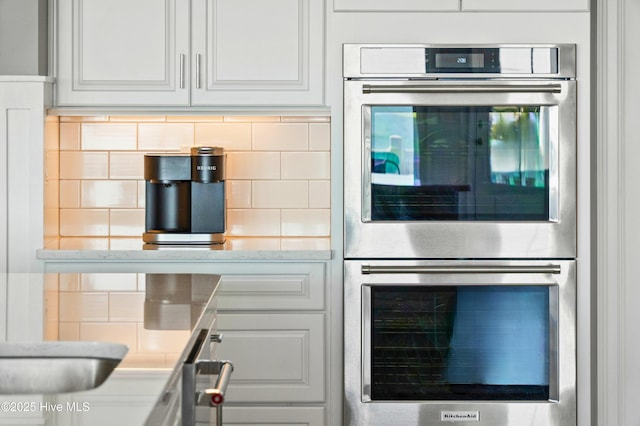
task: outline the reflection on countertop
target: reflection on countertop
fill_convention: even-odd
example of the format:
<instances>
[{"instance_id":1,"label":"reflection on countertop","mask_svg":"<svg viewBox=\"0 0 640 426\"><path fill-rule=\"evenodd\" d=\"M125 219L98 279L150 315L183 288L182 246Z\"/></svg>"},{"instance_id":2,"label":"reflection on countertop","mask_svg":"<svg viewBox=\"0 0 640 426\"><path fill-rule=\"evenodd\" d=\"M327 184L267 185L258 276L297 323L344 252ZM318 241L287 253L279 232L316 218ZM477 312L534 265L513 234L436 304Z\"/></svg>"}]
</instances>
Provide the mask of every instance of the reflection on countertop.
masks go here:
<instances>
[{"instance_id":1,"label":"reflection on countertop","mask_svg":"<svg viewBox=\"0 0 640 426\"><path fill-rule=\"evenodd\" d=\"M232 237L227 237L225 243L220 245L156 246L145 245L139 237L133 238L112 238L63 238L49 239L45 241L45 247L37 252L37 258L46 261L62 260L66 261L79 260L117 260L140 261L167 260L331 260L330 238L326 237L315 238L311 237L290 238L282 237Z\"/></svg>"},{"instance_id":2,"label":"reflection on countertop","mask_svg":"<svg viewBox=\"0 0 640 426\"><path fill-rule=\"evenodd\" d=\"M220 276L213 274L115 273L91 273L87 274L46 274L45 308L50 314L45 322L45 341L95 341L121 343L130 349L116 369L173 368L206 309L210 310L207 315L214 313L215 303L210 301L220 282Z\"/></svg>"}]
</instances>

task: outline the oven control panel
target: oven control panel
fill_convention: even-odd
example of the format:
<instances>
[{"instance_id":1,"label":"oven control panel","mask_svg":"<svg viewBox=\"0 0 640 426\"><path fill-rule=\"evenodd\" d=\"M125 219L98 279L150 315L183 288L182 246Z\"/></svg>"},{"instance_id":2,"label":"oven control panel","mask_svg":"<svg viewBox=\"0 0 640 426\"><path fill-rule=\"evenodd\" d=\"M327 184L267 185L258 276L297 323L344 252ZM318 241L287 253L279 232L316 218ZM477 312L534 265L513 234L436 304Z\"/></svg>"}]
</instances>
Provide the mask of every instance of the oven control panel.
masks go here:
<instances>
[{"instance_id":1,"label":"oven control panel","mask_svg":"<svg viewBox=\"0 0 640 426\"><path fill-rule=\"evenodd\" d=\"M396 77L451 78L457 75L467 78L482 78L516 76L523 77L573 78L570 68L563 65L575 60L575 45L480 45L463 46L449 45L445 46L425 45L367 45L345 44L344 49L345 53L344 74L345 78L375 78Z\"/></svg>"}]
</instances>

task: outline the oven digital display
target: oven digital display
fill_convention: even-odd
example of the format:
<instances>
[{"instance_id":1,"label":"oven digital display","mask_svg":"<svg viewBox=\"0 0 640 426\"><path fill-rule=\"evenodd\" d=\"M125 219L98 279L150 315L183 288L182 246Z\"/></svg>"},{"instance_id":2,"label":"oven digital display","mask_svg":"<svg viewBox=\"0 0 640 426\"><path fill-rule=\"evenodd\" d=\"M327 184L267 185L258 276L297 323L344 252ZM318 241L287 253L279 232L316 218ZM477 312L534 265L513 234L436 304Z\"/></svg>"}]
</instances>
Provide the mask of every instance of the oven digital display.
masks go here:
<instances>
[{"instance_id":1,"label":"oven digital display","mask_svg":"<svg viewBox=\"0 0 640 426\"><path fill-rule=\"evenodd\" d=\"M435 64L436 68L484 68L485 64L485 55L482 53L435 53Z\"/></svg>"}]
</instances>

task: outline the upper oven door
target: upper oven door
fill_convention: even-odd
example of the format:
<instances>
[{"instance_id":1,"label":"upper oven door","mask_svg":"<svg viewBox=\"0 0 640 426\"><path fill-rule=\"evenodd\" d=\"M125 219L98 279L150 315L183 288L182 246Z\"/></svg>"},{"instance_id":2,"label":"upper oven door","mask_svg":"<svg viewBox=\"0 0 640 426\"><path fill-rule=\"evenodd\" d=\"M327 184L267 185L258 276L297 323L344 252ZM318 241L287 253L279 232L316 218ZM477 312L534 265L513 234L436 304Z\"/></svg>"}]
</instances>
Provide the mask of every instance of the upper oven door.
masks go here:
<instances>
[{"instance_id":1,"label":"upper oven door","mask_svg":"<svg viewBox=\"0 0 640 426\"><path fill-rule=\"evenodd\" d=\"M573 258L576 254L576 155L576 104L575 81L567 80L449 80L346 80L344 84L345 96L345 258Z\"/></svg>"}]
</instances>

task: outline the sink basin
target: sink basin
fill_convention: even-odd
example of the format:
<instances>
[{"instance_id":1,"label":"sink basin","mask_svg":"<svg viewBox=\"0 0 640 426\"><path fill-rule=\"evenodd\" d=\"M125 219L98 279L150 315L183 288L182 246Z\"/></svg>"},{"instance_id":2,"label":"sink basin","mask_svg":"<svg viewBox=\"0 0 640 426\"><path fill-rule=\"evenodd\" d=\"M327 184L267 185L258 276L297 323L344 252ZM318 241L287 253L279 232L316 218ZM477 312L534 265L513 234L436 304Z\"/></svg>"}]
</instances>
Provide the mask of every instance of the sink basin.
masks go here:
<instances>
[{"instance_id":1,"label":"sink basin","mask_svg":"<svg viewBox=\"0 0 640 426\"><path fill-rule=\"evenodd\" d=\"M91 389L99 386L106 380L128 351L127 345L102 342L70 342L50 342L26 343L0 343L0 394L41 394L75 392Z\"/></svg>"}]
</instances>

